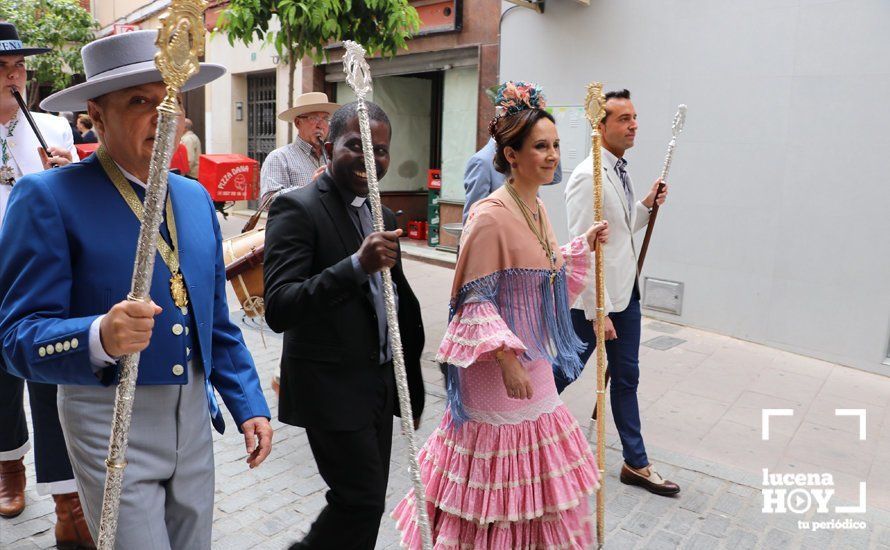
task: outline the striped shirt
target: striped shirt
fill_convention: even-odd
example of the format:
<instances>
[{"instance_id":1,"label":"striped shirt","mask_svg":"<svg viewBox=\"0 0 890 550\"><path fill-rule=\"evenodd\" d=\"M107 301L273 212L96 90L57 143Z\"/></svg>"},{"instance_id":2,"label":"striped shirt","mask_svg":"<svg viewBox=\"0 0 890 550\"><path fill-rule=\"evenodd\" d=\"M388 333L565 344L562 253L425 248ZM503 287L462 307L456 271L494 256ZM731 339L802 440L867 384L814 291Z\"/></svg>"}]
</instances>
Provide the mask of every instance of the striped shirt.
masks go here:
<instances>
[{"instance_id":1,"label":"striped shirt","mask_svg":"<svg viewBox=\"0 0 890 550\"><path fill-rule=\"evenodd\" d=\"M270 194L282 189L297 188L303 187L312 181L312 177L316 170L323 165L323 160L316 155L314 150L310 144L297 135L294 142L274 150L267 156L263 163L260 176L261 190L261 203Z\"/></svg>"}]
</instances>

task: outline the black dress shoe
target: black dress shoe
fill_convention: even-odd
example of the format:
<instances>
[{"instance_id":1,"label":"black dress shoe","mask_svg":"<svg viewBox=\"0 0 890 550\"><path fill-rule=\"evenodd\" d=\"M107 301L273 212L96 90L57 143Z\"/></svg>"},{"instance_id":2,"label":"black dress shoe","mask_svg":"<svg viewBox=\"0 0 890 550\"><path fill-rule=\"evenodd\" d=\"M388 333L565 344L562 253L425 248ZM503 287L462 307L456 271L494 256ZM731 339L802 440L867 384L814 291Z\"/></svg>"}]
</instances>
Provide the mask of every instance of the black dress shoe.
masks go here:
<instances>
[{"instance_id":1,"label":"black dress shoe","mask_svg":"<svg viewBox=\"0 0 890 550\"><path fill-rule=\"evenodd\" d=\"M625 484L639 486L649 491L654 494L662 496L670 496L675 495L680 492L680 488L677 484L663 478L656 472L651 464L645 468L638 470L631 468L626 464L623 464L620 476L620 481Z\"/></svg>"}]
</instances>

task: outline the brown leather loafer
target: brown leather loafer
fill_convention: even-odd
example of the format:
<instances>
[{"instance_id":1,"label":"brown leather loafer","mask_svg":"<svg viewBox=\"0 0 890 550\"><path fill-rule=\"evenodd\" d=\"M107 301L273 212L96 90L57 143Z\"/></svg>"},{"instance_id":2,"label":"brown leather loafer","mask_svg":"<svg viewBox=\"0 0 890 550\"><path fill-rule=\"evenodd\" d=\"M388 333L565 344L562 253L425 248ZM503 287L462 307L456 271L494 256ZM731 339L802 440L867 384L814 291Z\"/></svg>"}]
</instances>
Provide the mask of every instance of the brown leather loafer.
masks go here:
<instances>
[{"instance_id":1,"label":"brown leather loafer","mask_svg":"<svg viewBox=\"0 0 890 550\"><path fill-rule=\"evenodd\" d=\"M96 548L86 523L77 492L60 495L52 495L55 501L57 520L55 528L56 547L61 550L95 550Z\"/></svg>"},{"instance_id":2,"label":"brown leather loafer","mask_svg":"<svg viewBox=\"0 0 890 550\"><path fill-rule=\"evenodd\" d=\"M654 494L662 496L670 496L675 495L680 492L680 487L676 484L668 480L663 479L655 470L651 464L645 468L637 470L630 467L626 464L623 464L620 474L620 481L625 484L638 486L643 488Z\"/></svg>"},{"instance_id":3,"label":"brown leather loafer","mask_svg":"<svg viewBox=\"0 0 890 550\"><path fill-rule=\"evenodd\" d=\"M12 518L21 514L25 508L25 493L26 479L24 463L24 458L10 461L0 461L0 517Z\"/></svg>"}]
</instances>

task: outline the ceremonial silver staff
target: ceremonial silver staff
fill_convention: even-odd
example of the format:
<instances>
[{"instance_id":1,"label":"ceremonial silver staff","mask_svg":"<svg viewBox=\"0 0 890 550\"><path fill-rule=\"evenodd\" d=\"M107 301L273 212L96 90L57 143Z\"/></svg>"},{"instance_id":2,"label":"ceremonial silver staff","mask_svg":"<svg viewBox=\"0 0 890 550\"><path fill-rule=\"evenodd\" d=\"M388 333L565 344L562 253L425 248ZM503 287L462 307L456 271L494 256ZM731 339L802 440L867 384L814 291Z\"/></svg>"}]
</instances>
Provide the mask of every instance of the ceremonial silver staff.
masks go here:
<instances>
[{"instance_id":1,"label":"ceremonial silver staff","mask_svg":"<svg viewBox=\"0 0 890 550\"><path fill-rule=\"evenodd\" d=\"M670 169L677 138L684 128L687 109L686 104L680 104L672 122L672 137L669 143L662 171L660 178L662 182L658 186L656 197L662 192ZM659 207L656 201L652 208L644 239L641 248L638 260L638 273L642 271L646 254L654 227Z\"/></svg>"},{"instance_id":2,"label":"ceremonial silver staff","mask_svg":"<svg viewBox=\"0 0 890 550\"><path fill-rule=\"evenodd\" d=\"M603 207L602 160L601 156L602 138L598 126L605 115L605 100L602 83L593 82L588 85L585 103L585 113L592 127L591 140L594 210L594 221L602 221ZM604 410L606 381L606 359L605 346L604 305L605 288L604 271L604 257L601 244L598 239L595 243L596 335L596 349L597 381L595 413L597 409ZM596 458L600 486L596 494L596 531L598 548L603 548L605 533L605 415L601 414L596 418L597 448Z\"/></svg>"},{"instance_id":3,"label":"ceremonial silver staff","mask_svg":"<svg viewBox=\"0 0 890 550\"><path fill-rule=\"evenodd\" d=\"M167 12L161 16L157 42L159 50L155 57L155 63L166 85L166 96L159 106L156 133L153 148L132 280L127 300L148 302L157 248L157 242L167 191L167 178L171 155L174 148L180 110L177 97L182 86L199 71L199 56L203 54L204 44L203 12L205 5L204 0L173 0ZM108 456L106 460L107 472L105 482L97 548L101 550L113 550L118 524L119 508L124 470L127 464L125 459L140 356L139 352L123 356L120 362L119 381L117 386ZM178 272L170 281L173 298L177 305L187 304L185 284Z\"/></svg>"},{"instance_id":4,"label":"ceremonial silver staff","mask_svg":"<svg viewBox=\"0 0 890 550\"><path fill-rule=\"evenodd\" d=\"M424 489L417 460L417 449L415 441L409 390L395 302L391 272L387 267L381 271L389 335L401 416L402 432L408 447L409 468L414 489L416 521L420 529L424 550L432 550L432 540ZM363 155L369 190L368 198L370 203L375 231L384 231L384 227L368 111L364 99L371 90L371 76L369 66L365 59L365 49L360 45L352 41L344 41L345 54L342 60L347 83L356 94L358 106L357 110L361 135Z\"/></svg>"}]
</instances>

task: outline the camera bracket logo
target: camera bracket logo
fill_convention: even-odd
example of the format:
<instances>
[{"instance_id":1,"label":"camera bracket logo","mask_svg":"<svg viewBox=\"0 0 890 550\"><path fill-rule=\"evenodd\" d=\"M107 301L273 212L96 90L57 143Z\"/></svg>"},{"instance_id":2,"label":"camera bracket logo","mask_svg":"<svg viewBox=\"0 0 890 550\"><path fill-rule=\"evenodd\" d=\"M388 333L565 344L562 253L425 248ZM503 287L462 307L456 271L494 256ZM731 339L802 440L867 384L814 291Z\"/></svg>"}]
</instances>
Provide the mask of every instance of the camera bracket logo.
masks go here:
<instances>
[{"instance_id":1,"label":"camera bracket logo","mask_svg":"<svg viewBox=\"0 0 890 550\"><path fill-rule=\"evenodd\" d=\"M866 481L859 481L859 503L854 506L829 506L835 493L835 484L832 474L827 472L799 473L782 473L770 472L768 468L763 468L762 491L763 502L762 513L769 514L791 513L802 515L815 508L815 514L861 514L866 512ZM834 529L866 529L866 522L848 518L843 520L833 519L826 521L798 521L798 528L812 531ZM762 409L762 441L770 441L770 420L774 417L790 417L795 415L793 409ZM866 409L835 409L835 416L847 416L858 417L859 421L858 440L866 441Z\"/></svg>"}]
</instances>

